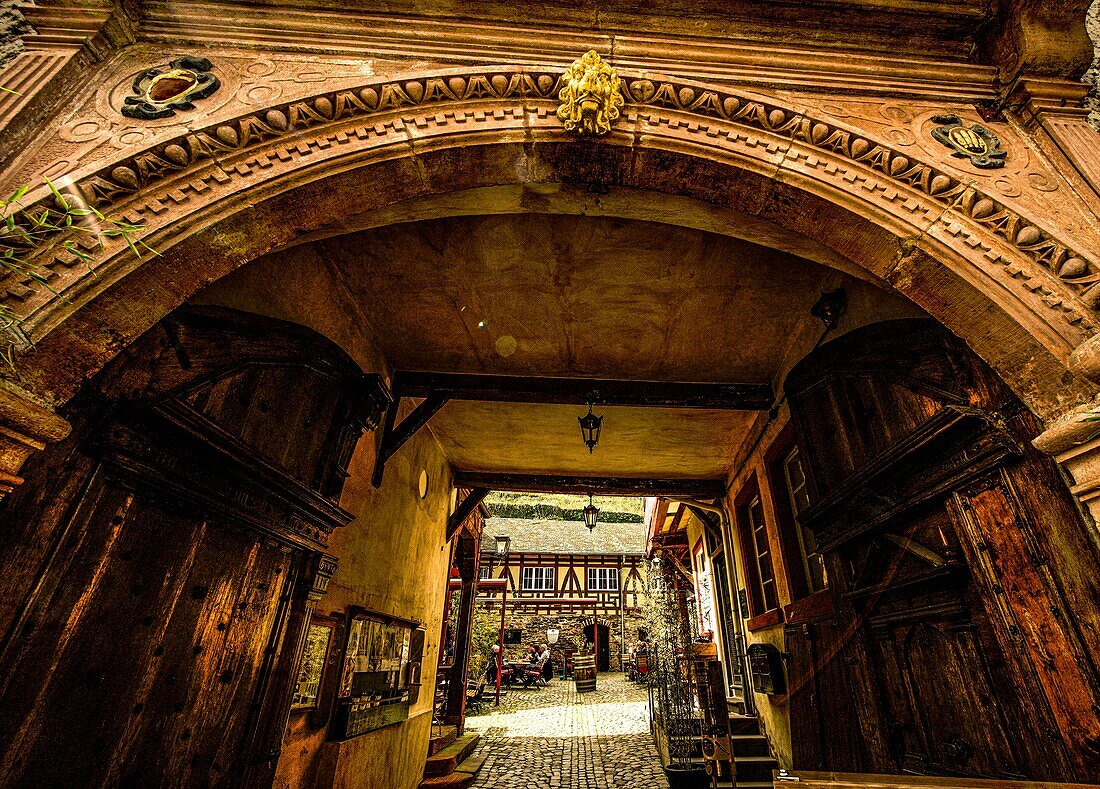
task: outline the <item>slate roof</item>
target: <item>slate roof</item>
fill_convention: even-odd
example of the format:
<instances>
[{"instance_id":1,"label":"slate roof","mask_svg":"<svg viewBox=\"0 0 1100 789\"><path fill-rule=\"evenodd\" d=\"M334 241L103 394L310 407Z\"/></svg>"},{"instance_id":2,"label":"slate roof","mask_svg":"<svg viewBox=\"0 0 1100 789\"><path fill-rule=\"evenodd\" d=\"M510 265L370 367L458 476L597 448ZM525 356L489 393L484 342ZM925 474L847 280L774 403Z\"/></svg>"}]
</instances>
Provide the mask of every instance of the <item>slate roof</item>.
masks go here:
<instances>
[{"instance_id":1,"label":"slate roof","mask_svg":"<svg viewBox=\"0 0 1100 789\"><path fill-rule=\"evenodd\" d=\"M599 523L591 533L582 521L574 521L510 518L490 518L485 521L481 545L482 550L496 551L495 537L499 535L510 537L509 552L525 552L575 554L644 554L646 541L646 525L642 523Z\"/></svg>"}]
</instances>

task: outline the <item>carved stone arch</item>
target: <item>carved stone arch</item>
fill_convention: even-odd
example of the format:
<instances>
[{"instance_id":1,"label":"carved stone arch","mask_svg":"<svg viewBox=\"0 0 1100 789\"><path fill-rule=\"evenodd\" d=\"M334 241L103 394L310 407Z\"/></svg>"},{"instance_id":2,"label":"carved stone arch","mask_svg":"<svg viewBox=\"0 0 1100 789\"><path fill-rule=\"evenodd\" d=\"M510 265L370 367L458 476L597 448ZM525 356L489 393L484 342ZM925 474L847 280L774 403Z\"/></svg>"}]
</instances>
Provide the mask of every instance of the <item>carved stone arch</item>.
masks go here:
<instances>
[{"instance_id":1,"label":"carved stone arch","mask_svg":"<svg viewBox=\"0 0 1100 789\"><path fill-rule=\"evenodd\" d=\"M146 224L146 239L161 255L136 259L120 244L93 251L89 271L61 247L61 237L37 253L60 297L27 281L6 280L3 299L26 317L28 333L37 345L20 360L24 386L49 405L63 402L116 351L200 288L260 254L307 240L387 223L473 212L587 212L695 224L736 236L746 225L756 241L792 249L892 286L933 315L979 352L1041 417L1056 416L1096 394L1093 385L1066 372L1072 350L1095 331L1100 263L1059 236L1058 224L996 199L953 171L899 150L875 135L781 100L722 86L621 72L626 103L615 129L598 142L580 142L564 132L556 116L557 72L506 66L419 73L282 102L98 162L63 180L65 192L106 212Z\"/></svg>"}]
</instances>

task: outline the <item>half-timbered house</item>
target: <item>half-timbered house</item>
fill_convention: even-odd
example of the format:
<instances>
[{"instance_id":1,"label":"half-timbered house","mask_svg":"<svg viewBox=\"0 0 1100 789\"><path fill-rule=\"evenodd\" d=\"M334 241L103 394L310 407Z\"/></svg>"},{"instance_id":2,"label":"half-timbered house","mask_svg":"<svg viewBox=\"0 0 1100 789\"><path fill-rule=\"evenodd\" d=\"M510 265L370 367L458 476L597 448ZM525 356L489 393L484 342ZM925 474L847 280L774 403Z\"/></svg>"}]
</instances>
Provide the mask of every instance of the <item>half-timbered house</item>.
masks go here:
<instances>
[{"instance_id":1,"label":"half-timbered house","mask_svg":"<svg viewBox=\"0 0 1100 789\"><path fill-rule=\"evenodd\" d=\"M503 597L506 608L505 629L513 634L508 638L524 645L553 641L556 630L557 642L551 646L552 658L556 667L566 666L573 653L589 641L597 648L598 670L622 670L623 655L638 638L638 629L644 626L643 600L646 587L644 562L645 534L642 522L600 523L591 531L580 521L494 517L487 519L482 536L480 574L482 578L505 578L508 582L508 595L482 595L481 605L498 611Z\"/></svg>"}]
</instances>

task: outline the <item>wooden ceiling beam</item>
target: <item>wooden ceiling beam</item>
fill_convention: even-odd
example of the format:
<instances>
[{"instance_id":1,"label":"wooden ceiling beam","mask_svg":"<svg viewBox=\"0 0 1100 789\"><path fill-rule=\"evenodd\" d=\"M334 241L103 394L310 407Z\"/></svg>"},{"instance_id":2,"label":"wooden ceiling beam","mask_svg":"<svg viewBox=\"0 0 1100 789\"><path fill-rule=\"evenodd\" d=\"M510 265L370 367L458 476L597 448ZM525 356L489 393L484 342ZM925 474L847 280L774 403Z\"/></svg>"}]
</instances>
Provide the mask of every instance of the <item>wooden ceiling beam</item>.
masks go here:
<instances>
[{"instance_id":1,"label":"wooden ceiling beam","mask_svg":"<svg viewBox=\"0 0 1100 789\"><path fill-rule=\"evenodd\" d=\"M497 491L543 493L563 493L626 496L666 496L692 498L719 498L725 495L725 480L712 478L690 479L675 479L538 474L479 472L456 470L454 474L454 486L468 489L485 488Z\"/></svg>"},{"instance_id":2,"label":"wooden ceiling beam","mask_svg":"<svg viewBox=\"0 0 1100 789\"><path fill-rule=\"evenodd\" d=\"M448 544L464 523L473 513L474 509L478 507L491 491L485 488L473 487L466 496L458 505L454 513L449 516L446 532L445 540Z\"/></svg>"},{"instance_id":3,"label":"wooden ceiling beam","mask_svg":"<svg viewBox=\"0 0 1100 789\"><path fill-rule=\"evenodd\" d=\"M775 402L771 384L749 383L698 383L580 378L539 377L399 371L393 377L394 397L441 397L445 399L488 402L575 405L585 405L591 402L595 405L722 410L769 410Z\"/></svg>"}]
</instances>

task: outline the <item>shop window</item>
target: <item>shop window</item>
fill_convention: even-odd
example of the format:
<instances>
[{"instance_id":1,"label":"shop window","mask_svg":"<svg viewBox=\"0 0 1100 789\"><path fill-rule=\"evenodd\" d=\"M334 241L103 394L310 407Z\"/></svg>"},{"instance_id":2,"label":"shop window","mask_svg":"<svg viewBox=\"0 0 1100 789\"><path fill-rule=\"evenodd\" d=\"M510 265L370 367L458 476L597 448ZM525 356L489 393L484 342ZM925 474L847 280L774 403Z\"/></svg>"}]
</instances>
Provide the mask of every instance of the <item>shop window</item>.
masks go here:
<instances>
[{"instance_id":1,"label":"shop window","mask_svg":"<svg viewBox=\"0 0 1100 789\"><path fill-rule=\"evenodd\" d=\"M335 626L335 620L316 615L307 630L306 643L299 663L297 680L294 689L292 703L292 710L308 710L317 707L325 668L327 664Z\"/></svg>"}]
</instances>

